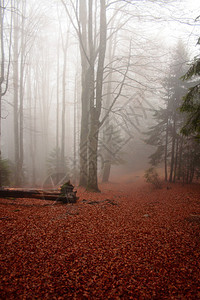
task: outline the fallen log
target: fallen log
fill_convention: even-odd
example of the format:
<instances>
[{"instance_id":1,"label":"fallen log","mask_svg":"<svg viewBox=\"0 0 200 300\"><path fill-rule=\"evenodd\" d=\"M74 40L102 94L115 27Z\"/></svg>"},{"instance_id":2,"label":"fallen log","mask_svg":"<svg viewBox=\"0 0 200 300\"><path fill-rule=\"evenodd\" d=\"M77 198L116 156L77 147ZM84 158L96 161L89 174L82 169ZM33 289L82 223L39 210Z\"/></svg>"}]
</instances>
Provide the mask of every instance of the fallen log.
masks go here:
<instances>
[{"instance_id":1,"label":"fallen log","mask_svg":"<svg viewBox=\"0 0 200 300\"><path fill-rule=\"evenodd\" d=\"M76 192L71 192L67 194L67 193L64 195L62 194L58 191L52 191L34 190L14 189L0 189L0 198L29 198L45 200L58 201L60 201L64 203L75 203L78 199L78 197L76 197Z\"/></svg>"}]
</instances>

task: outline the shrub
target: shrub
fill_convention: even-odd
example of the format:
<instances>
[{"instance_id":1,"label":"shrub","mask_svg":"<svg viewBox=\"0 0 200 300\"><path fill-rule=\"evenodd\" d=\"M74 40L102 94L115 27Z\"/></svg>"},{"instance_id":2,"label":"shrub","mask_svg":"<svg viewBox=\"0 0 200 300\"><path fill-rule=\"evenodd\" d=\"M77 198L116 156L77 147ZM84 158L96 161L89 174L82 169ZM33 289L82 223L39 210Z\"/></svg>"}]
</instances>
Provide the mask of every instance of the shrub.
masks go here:
<instances>
[{"instance_id":1,"label":"shrub","mask_svg":"<svg viewBox=\"0 0 200 300\"><path fill-rule=\"evenodd\" d=\"M145 171L145 175L144 176L146 180L146 182L151 183L154 187L158 189L162 188L162 184L161 179L160 179L158 174L156 170L153 167L149 168L149 169Z\"/></svg>"},{"instance_id":2,"label":"shrub","mask_svg":"<svg viewBox=\"0 0 200 300\"><path fill-rule=\"evenodd\" d=\"M0 161L0 168L1 184L2 186L9 185L11 172L10 169L10 165L8 160L4 159L1 158Z\"/></svg>"}]
</instances>

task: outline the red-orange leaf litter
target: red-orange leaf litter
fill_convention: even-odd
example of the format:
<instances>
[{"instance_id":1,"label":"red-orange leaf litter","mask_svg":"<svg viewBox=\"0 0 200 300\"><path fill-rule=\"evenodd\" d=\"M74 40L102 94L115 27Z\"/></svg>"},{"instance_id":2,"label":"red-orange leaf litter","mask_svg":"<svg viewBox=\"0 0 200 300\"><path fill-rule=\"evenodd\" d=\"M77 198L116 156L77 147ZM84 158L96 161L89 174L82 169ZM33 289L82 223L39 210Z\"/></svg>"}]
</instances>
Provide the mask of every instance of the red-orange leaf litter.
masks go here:
<instances>
[{"instance_id":1,"label":"red-orange leaf litter","mask_svg":"<svg viewBox=\"0 0 200 300\"><path fill-rule=\"evenodd\" d=\"M200 299L200 259L199 255L200 203L200 186L196 184L183 186L176 184L157 190L144 183L139 185L133 184L105 184L100 186L102 193L90 193L78 187L78 204L59 204L51 201L31 199L0 199L0 219L1 239L0 244L1 271L0 299L188 299Z\"/></svg>"}]
</instances>

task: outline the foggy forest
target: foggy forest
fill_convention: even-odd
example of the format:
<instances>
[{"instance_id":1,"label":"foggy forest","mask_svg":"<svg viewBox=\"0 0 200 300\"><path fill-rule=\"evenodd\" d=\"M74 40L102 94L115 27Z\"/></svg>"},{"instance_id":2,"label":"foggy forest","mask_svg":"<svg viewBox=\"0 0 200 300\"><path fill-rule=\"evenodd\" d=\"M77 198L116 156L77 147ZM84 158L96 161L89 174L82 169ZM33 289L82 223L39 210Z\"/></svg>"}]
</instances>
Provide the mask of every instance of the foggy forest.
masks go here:
<instances>
[{"instance_id":1,"label":"foggy forest","mask_svg":"<svg viewBox=\"0 0 200 300\"><path fill-rule=\"evenodd\" d=\"M1 254L2 265L0 290L3 299L198 299L200 295L199 266L200 182L200 64L199 49L200 3L196 0L0 0L0 57L1 61L0 76L0 202Z\"/></svg>"}]
</instances>

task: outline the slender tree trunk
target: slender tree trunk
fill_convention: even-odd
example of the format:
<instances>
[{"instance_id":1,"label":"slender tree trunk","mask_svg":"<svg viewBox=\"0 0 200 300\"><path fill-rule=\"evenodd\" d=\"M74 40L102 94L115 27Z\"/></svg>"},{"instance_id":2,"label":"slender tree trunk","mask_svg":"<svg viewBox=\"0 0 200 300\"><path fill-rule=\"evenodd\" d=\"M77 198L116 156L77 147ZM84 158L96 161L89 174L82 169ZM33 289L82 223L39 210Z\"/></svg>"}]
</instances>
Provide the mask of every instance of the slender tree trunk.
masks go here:
<instances>
[{"instance_id":1,"label":"slender tree trunk","mask_svg":"<svg viewBox=\"0 0 200 300\"><path fill-rule=\"evenodd\" d=\"M4 11L3 9L4 5L4 1L0 1L0 31L1 47L0 52L1 50L1 58L0 56L1 62L1 66L0 73L1 71L0 78L0 163L2 158L1 155L1 134L2 136L1 127L2 109L2 85L4 81L4 59L5 61L4 52L4 35L3 37L4 29ZM0 188L2 185L2 176L1 165L0 168Z\"/></svg>"},{"instance_id":2,"label":"slender tree trunk","mask_svg":"<svg viewBox=\"0 0 200 300\"><path fill-rule=\"evenodd\" d=\"M174 169L173 182L175 183L177 175L177 171L178 157L179 143L179 139L177 136L176 143L176 153L175 158Z\"/></svg>"},{"instance_id":3,"label":"slender tree trunk","mask_svg":"<svg viewBox=\"0 0 200 300\"><path fill-rule=\"evenodd\" d=\"M104 165L102 180L103 183L105 183L109 181L110 174L111 168L111 163L110 161L106 161Z\"/></svg>"},{"instance_id":4,"label":"slender tree trunk","mask_svg":"<svg viewBox=\"0 0 200 300\"><path fill-rule=\"evenodd\" d=\"M33 157L32 161L33 171L33 180L34 186L35 186L37 182L36 179L36 162L37 144L37 100L38 88L38 84L37 80L38 76L37 75L34 81L34 104L33 121Z\"/></svg>"},{"instance_id":5,"label":"slender tree trunk","mask_svg":"<svg viewBox=\"0 0 200 300\"><path fill-rule=\"evenodd\" d=\"M2 97L7 93L8 87L9 75L11 56L11 51L12 37L13 17L13 12L10 12L11 19L10 20L10 29L9 46L6 52L8 56L7 67L7 73L5 70L5 63L4 34L4 30L5 26L4 24L5 8L7 5L4 0L2 1L0 0L0 65L0 115L0 163L2 159L2 144L1 140L2 136L2 130L1 126L2 116ZM1 165L0 168L0 188L2 185L2 174ZM11 0L11 1L11 8L13 3Z\"/></svg>"},{"instance_id":6,"label":"slender tree trunk","mask_svg":"<svg viewBox=\"0 0 200 300\"><path fill-rule=\"evenodd\" d=\"M43 154L44 156L43 161L46 162L48 158L49 140L49 116L50 104L50 100L49 83L50 85L49 78L50 77L49 70L49 62L48 64L49 58L49 53L48 49L44 49L43 54L42 52L44 62L42 67L41 74L41 84L39 88L38 89L38 101L40 106L42 122L42 129L43 149ZM45 166L46 168L46 163Z\"/></svg>"},{"instance_id":7,"label":"slender tree trunk","mask_svg":"<svg viewBox=\"0 0 200 300\"><path fill-rule=\"evenodd\" d=\"M172 182L173 178L174 167L175 157L175 151L176 135L176 115L174 114L173 126L172 141L171 157L171 161L170 172L169 182Z\"/></svg>"},{"instance_id":8,"label":"slender tree trunk","mask_svg":"<svg viewBox=\"0 0 200 300\"><path fill-rule=\"evenodd\" d=\"M104 182L104 183L109 181L109 179L111 168L111 164L112 156L111 158L112 138L112 130L110 130L111 126L110 125L110 120L109 115L105 121L105 125L103 135L103 167L102 182ZM108 92L107 100L107 104L106 107L109 107L110 99L109 89L110 90L109 86L108 85L107 93ZM109 85L110 85L111 85L111 81L109 81Z\"/></svg>"},{"instance_id":9,"label":"slender tree trunk","mask_svg":"<svg viewBox=\"0 0 200 300\"><path fill-rule=\"evenodd\" d=\"M80 151L80 174L79 185L85 187L87 186L88 168L88 119L88 82L87 73L84 80L83 78L81 82L84 82L82 86L82 94L81 98L82 106L81 125L80 142L80 148L79 153Z\"/></svg>"},{"instance_id":10,"label":"slender tree trunk","mask_svg":"<svg viewBox=\"0 0 200 300\"><path fill-rule=\"evenodd\" d=\"M34 186L36 185L35 163L35 154L36 156L35 150L35 146L34 142L35 136L35 129L34 110L34 105L35 107L33 94L32 87L32 82L33 82L32 78L31 69L28 70L27 85L27 93L29 104L28 102L29 108L29 118L30 136L30 163L31 169L30 173L31 181L31 185Z\"/></svg>"},{"instance_id":11,"label":"slender tree trunk","mask_svg":"<svg viewBox=\"0 0 200 300\"><path fill-rule=\"evenodd\" d=\"M33 184L32 171L33 151L33 130L32 121L33 123L32 114L32 94L31 77L31 73L30 69L28 69L27 84L27 92L28 110L29 128L30 133L29 134L29 139L30 137L29 143L30 161L31 170L30 171L30 180L31 184Z\"/></svg>"},{"instance_id":12,"label":"slender tree trunk","mask_svg":"<svg viewBox=\"0 0 200 300\"><path fill-rule=\"evenodd\" d=\"M19 186L20 182L19 169L19 160L20 162L19 153L19 128L18 115L19 95L19 88L18 84L19 76L18 53L19 49L19 18L18 14L14 14L14 47L13 60L14 58L13 65L13 84L14 96L13 94L14 99L14 103L13 107L14 111L14 138L15 158L15 186ZM15 3L15 9L18 10L18 1L16 0Z\"/></svg>"},{"instance_id":13,"label":"slender tree trunk","mask_svg":"<svg viewBox=\"0 0 200 300\"><path fill-rule=\"evenodd\" d=\"M87 189L93 191L98 192L99 190L98 186L97 173L97 160L98 142L99 124L98 120L96 116L96 111L94 107L92 112L91 110L90 113L90 118L92 126L90 126L89 139L88 138L89 146L89 171L88 178Z\"/></svg>"},{"instance_id":14,"label":"slender tree trunk","mask_svg":"<svg viewBox=\"0 0 200 300\"><path fill-rule=\"evenodd\" d=\"M57 87L56 104L56 170L58 174L60 172L59 167L60 167L59 160L60 159L59 154L60 156L59 147L59 118L60 116L59 111L60 107L59 103L60 99L59 94L60 83L59 85L60 79L60 70L59 61L60 63L59 56L60 56L59 49L59 42L58 40L57 53ZM57 175L57 183L59 179L59 178Z\"/></svg>"},{"instance_id":15,"label":"slender tree trunk","mask_svg":"<svg viewBox=\"0 0 200 300\"><path fill-rule=\"evenodd\" d=\"M2 175L1 164L2 158L1 143L1 112L2 106L1 108L2 95L1 97L2 89L0 84L0 188L2 185Z\"/></svg>"},{"instance_id":16,"label":"slender tree trunk","mask_svg":"<svg viewBox=\"0 0 200 300\"><path fill-rule=\"evenodd\" d=\"M168 154L168 132L169 130L168 125L169 127L168 122L168 118L167 120L166 128L165 143L165 155L164 153L165 157L164 155L165 170L165 181L167 181L168 177L168 162L167 158Z\"/></svg>"},{"instance_id":17,"label":"slender tree trunk","mask_svg":"<svg viewBox=\"0 0 200 300\"><path fill-rule=\"evenodd\" d=\"M63 163L64 166L65 156L65 124L66 106L66 71L67 57L66 48L64 48L64 60L63 64L62 85L62 119L61 136L61 160Z\"/></svg>"},{"instance_id":18,"label":"slender tree trunk","mask_svg":"<svg viewBox=\"0 0 200 300\"><path fill-rule=\"evenodd\" d=\"M89 105L89 74L90 76L89 68L89 64L87 54L88 51L87 34L86 26L87 22L87 17L86 0L79 1L79 11L81 31L81 36L79 36L80 41L79 46L80 44L81 64L82 68L81 81L82 88L81 101L82 108L81 115L81 121L80 144L80 150L79 148L80 156L80 172L79 185L82 186L87 187L88 167L88 143L87 139L88 139Z\"/></svg>"},{"instance_id":19,"label":"slender tree trunk","mask_svg":"<svg viewBox=\"0 0 200 300\"><path fill-rule=\"evenodd\" d=\"M109 115L105 121L106 122L105 127L105 133L106 135L104 139L104 142L106 146L105 149L104 162L103 174L102 178L102 182L108 182L109 180L110 173L111 169L112 157L113 150L112 143L113 128L109 121Z\"/></svg>"},{"instance_id":20,"label":"slender tree trunk","mask_svg":"<svg viewBox=\"0 0 200 300\"><path fill-rule=\"evenodd\" d=\"M170 173L169 182L172 182L173 180L174 165L175 157L175 143L176 141L174 137L172 137L172 147L171 158L170 169Z\"/></svg>"},{"instance_id":21,"label":"slender tree trunk","mask_svg":"<svg viewBox=\"0 0 200 300\"><path fill-rule=\"evenodd\" d=\"M179 149L179 153L178 158L179 156L178 163L178 175L177 173L178 177L178 180L180 180L180 179L183 174L182 160L183 148L183 136L181 136L180 144Z\"/></svg>"},{"instance_id":22,"label":"slender tree trunk","mask_svg":"<svg viewBox=\"0 0 200 300\"><path fill-rule=\"evenodd\" d=\"M75 76L74 97L74 119L73 117L74 125L74 129L73 146L73 171L74 183L76 184L77 177L76 179L77 171L77 73Z\"/></svg>"},{"instance_id":23,"label":"slender tree trunk","mask_svg":"<svg viewBox=\"0 0 200 300\"><path fill-rule=\"evenodd\" d=\"M19 149L19 168L20 186L23 182L24 178L23 170L24 158L24 149L23 145L24 135L24 89L24 76L25 56L25 46L24 25L25 20L26 8L26 1L23 1L22 6L23 4L22 11L22 16L21 35L21 50L20 69L20 87L19 91L20 99L19 118L20 125L19 138L20 136Z\"/></svg>"},{"instance_id":24,"label":"slender tree trunk","mask_svg":"<svg viewBox=\"0 0 200 300\"><path fill-rule=\"evenodd\" d=\"M194 176L195 168L194 164L194 160L192 159L191 158L190 172L189 183L192 183Z\"/></svg>"},{"instance_id":25,"label":"slender tree trunk","mask_svg":"<svg viewBox=\"0 0 200 300\"><path fill-rule=\"evenodd\" d=\"M190 147L188 143L187 150L187 154L186 169L186 182L188 185L189 181L189 177L190 163Z\"/></svg>"}]
</instances>

